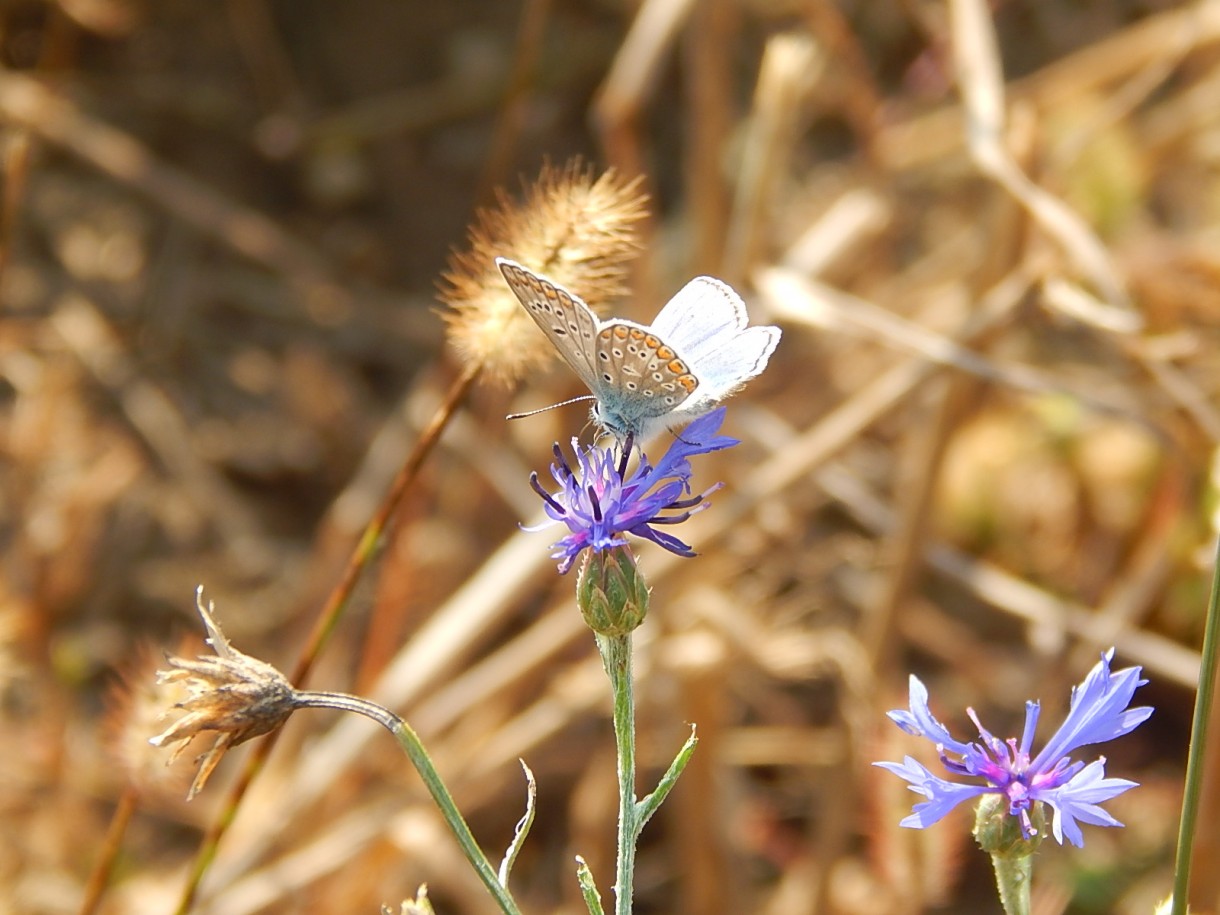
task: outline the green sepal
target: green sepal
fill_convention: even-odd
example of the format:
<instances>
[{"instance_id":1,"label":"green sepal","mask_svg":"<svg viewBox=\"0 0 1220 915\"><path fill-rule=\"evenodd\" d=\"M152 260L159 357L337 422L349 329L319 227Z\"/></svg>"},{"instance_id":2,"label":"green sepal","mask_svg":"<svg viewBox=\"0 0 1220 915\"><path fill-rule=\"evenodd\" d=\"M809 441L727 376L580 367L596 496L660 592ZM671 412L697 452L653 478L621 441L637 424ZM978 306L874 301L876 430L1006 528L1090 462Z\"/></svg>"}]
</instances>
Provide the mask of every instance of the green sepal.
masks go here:
<instances>
[{"instance_id":1,"label":"green sepal","mask_svg":"<svg viewBox=\"0 0 1220 915\"><path fill-rule=\"evenodd\" d=\"M629 549L624 546L604 551L589 551L581 565L577 583L577 602L584 620L593 631L604 636L619 637L629 633L642 624L647 614L649 590Z\"/></svg>"}]
</instances>

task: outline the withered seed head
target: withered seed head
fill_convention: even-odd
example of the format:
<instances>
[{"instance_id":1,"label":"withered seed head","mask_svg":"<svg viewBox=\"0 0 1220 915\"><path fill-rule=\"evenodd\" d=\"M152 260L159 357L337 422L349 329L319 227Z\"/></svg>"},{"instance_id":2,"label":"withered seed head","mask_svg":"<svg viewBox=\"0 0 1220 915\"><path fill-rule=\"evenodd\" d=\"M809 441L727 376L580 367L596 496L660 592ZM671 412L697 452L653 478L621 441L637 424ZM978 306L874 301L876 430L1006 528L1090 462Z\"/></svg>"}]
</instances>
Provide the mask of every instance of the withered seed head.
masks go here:
<instances>
[{"instance_id":1,"label":"withered seed head","mask_svg":"<svg viewBox=\"0 0 1220 915\"><path fill-rule=\"evenodd\" d=\"M170 669L156 672L158 683L178 683L187 689L187 697L172 706L186 713L162 733L149 740L158 748L177 743L169 762L175 760L191 740L202 731L217 731L219 736L212 748L200 758L200 768L188 794L188 800L198 793L226 750L249 739L269 732L280 726L296 708L295 691L287 679L271 665L237 651L230 645L211 615L212 606L203 607L201 587L197 592L197 607L208 633L207 641L216 652L216 656L201 656L192 660L166 655Z\"/></svg>"}]
</instances>

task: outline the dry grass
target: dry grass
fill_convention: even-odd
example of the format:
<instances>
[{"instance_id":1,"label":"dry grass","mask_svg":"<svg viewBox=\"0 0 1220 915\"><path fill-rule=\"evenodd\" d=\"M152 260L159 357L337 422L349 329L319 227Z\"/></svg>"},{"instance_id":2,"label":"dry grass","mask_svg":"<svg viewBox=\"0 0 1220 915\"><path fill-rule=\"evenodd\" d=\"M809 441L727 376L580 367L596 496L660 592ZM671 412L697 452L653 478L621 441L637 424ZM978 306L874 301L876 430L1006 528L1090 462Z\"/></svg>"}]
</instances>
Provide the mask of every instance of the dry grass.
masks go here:
<instances>
[{"instance_id":1,"label":"dry grass","mask_svg":"<svg viewBox=\"0 0 1220 915\"><path fill-rule=\"evenodd\" d=\"M732 402L726 430L745 443L700 465L695 485L728 484L685 532L702 554L692 561L643 550L654 608L639 637L642 769L651 784L696 722L702 743L675 793L644 835L637 886L640 913L883 913L995 911L986 864L957 820L920 833L896 828L913 796L868 762L914 751L882 713L902 703L909 670L928 681L937 713L962 733L965 705L1015 729L1026 697L1041 697L1048 722L1105 645L1145 668L1153 720L1107 751L1111 773L1142 783L1110 806L1128 828L1087 832L1084 853L1044 847L1035 876L1038 913L1144 912L1167 888L1202 615L1211 570L1220 385L1220 3L749 3L644 0L634 16L605 4L214 4L10 3L0 13L3 204L0 210L0 741L0 913L76 913L107 843L121 850L98 911L167 914L179 903L191 863L250 747L234 751L191 805L146 779L129 733L112 737L102 696L121 672L142 664L149 638L170 648L193 627L193 589L202 581L234 646L289 671L396 472L461 370L445 347L433 291L478 202L574 152L642 178L653 207L622 314L644 321L694 272L723 275L746 295L755 323L780 323L785 335L768 371ZM572 856L582 854L605 887L613 872L614 771L607 690L589 637L540 535L517 529L539 511L525 481L585 420L575 407L508 424L501 417L579 392L568 372L554 371L515 390L476 385L419 471L310 677L315 686L363 691L400 709L421 734L486 848L502 849L524 804L519 756L539 778L539 820L515 870L516 894L527 912L580 912ZM393 745L369 723L317 713L296 715L249 792L198 893L197 913L370 913L413 897L424 881L438 913L492 911ZM1196 908L1220 906L1220 871L1198 868ZM1215 860L1220 831L1210 826L1199 860ZM1220 823L1214 789L1202 822Z\"/></svg>"}]
</instances>

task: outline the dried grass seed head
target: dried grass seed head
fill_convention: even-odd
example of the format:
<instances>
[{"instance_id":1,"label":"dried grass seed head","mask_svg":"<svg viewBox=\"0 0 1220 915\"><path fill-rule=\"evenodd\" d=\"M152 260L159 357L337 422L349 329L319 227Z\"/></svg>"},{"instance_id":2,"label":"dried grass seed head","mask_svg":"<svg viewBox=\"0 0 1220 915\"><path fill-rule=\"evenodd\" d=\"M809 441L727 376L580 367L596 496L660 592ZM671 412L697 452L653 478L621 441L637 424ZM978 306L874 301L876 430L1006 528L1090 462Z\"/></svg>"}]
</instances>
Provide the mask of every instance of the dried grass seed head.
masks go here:
<instances>
[{"instance_id":1,"label":"dried grass seed head","mask_svg":"<svg viewBox=\"0 0 1220 915\"><path fill-rule=\"evenodd\" d=\"M640 190L640 179L625 180L611 169L596 178L578 161L561 168L546 166L519 204L502 193L495 205L479 212L469 234L469 246L451 256L441 292L450 343L464 363L481 366L486 374L501 383L512 384L554 357L554 350L521 307L494 263L497 256L509 257L577 292L594 309L626 293L627 264L640 248L636 225L646 214L646 197Z\"/></svg>"},{"instance_id":2,"label":"dried grass seed head","mask_svg":"<svg viewBox=\"0 0 1220 915\"><path fill-rule=\"evenodd\" d=\"M163 683L156 675L158 667L164 663L165 654L150 643L137 646L107 691L105 729L107 749L128 782L141 790L178 794L186 787L181 772L166 766L164 754L150 744L149 735L162 727L168 709L188 697L188 691L182 683ZM185 654L188 647L185 643L179 650Z\"/></svg>"}]
</instances>

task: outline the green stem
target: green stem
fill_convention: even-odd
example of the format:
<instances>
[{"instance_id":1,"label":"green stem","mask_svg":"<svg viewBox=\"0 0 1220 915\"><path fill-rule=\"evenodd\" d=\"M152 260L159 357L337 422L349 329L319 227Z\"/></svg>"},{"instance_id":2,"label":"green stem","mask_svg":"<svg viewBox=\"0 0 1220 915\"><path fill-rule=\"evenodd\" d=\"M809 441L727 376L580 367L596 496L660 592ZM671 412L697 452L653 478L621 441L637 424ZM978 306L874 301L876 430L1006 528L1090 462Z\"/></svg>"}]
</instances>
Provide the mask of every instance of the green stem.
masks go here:
<instances>
[{"instance_id":1,"label":"green stem","mask_svg":"<svg viewBox=\"0 0 1220 915\"><path fill-rule=\"evenodd\" d=\"M1171 915L1186 915L1187 909L1192 852L1204 772L1203 759L1207 741L1211 707L1214 697L1220 638L1220 541L1218 541L1201 654L1201 661L1188 756L1182 811L1176 853Z\"/></svg>"},{"instance_id":2,"label":"green stem","mask_svg":"<svg viewBox=\"0 0 1220 915\"><path fill-rule=\"evenodd\" d=\"M1005 915L1030 915L1030 891L1031 890L1033 855L991 855L1000 899Z\"/></svg>"},{"instance_id":3,"label":"green stem","mask_svg":"<svg viewBox=\"0 0 1220 915\"><path fill-rule=\"evenodd\" d=\"M364 715L379 723L392 733L411 761L454 834L465 855L505 915L522 915L507 888L500 883L496 870L482 851L417 735L404 719L381 706L360 697L339 693L311 691L299 691L294 694L297 707L316 707L342 709Z\"/></svg>"},{"instance_id":4,"label":"green stem","mask_svg":"<svg viewBox=\"0 0 1220 915\"><path fill-rule=\"evenodd\" d=\"M641 826L635 796L636 764L631 634L605 635L598 633L595 638L612 686L614 730L616 739L618 783L620 795L615 893L616 897L616 915L630 915L632 908L633 880L636 844Z\"/></svg>"}]
</instances>

